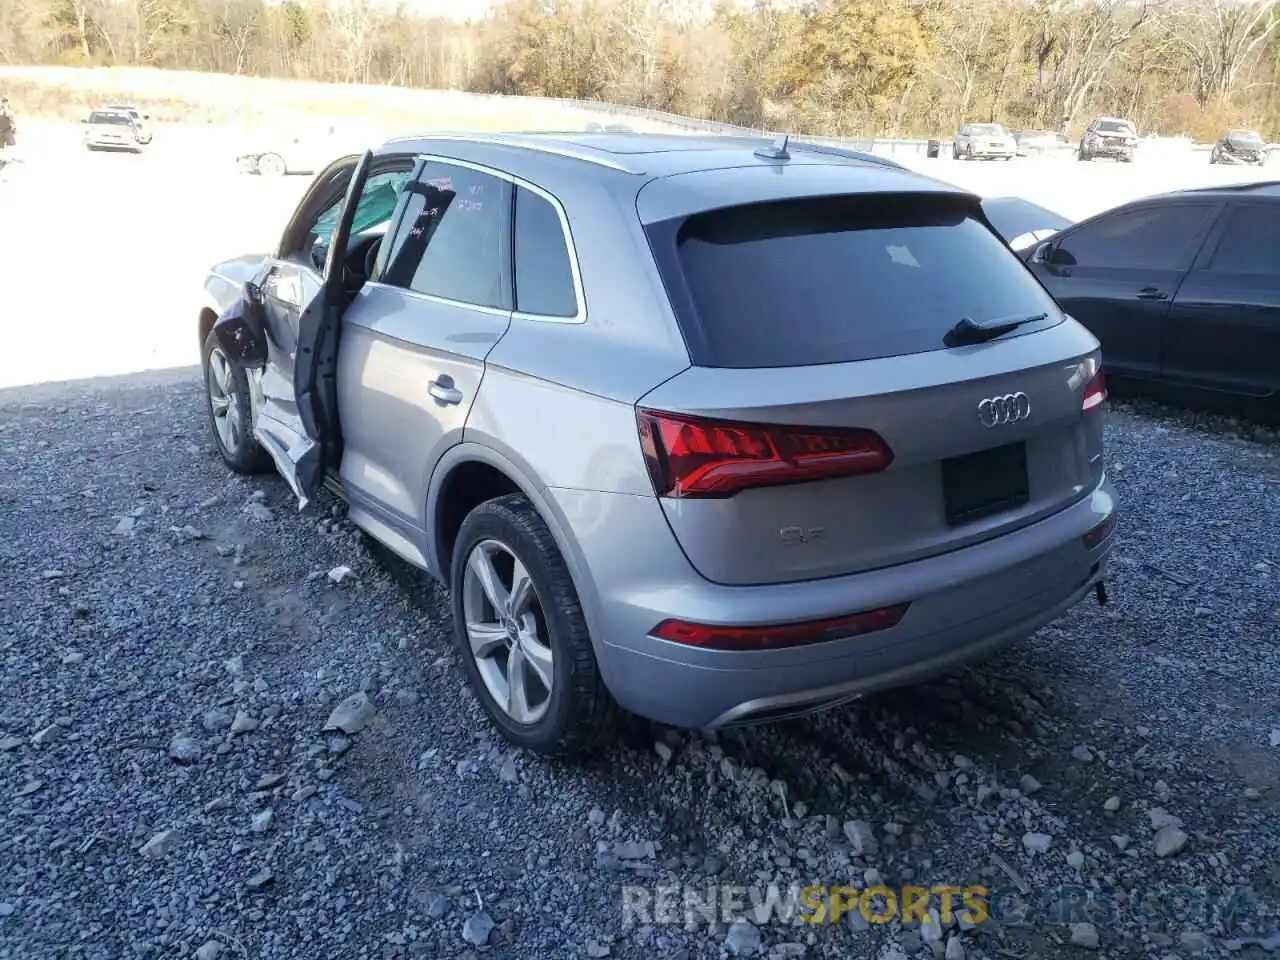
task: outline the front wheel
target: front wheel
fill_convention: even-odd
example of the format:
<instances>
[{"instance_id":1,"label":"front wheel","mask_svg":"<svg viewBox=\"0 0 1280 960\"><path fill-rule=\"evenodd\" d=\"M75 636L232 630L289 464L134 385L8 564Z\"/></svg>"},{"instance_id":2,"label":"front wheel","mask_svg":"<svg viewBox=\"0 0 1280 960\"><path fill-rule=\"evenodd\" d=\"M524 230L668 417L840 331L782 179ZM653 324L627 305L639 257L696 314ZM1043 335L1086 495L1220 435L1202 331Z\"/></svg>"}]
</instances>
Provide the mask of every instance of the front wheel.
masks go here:
<instances>
[{"instance_id":1,"label":"front wheel","mask_svg":"<svg viewBox=\"0 0 1280 960\"><path fill-rule=\"evenodd\" d=\"M610 727L615 705L600 676L582 608L566 564L545 522L525 497L514 493L477 506L463 521L452 556L450 595L456 645L468 680L490 721L511 743L544 755L563 756L587 752Z\"/></svg>"},{"instance_id":2,"label":"front wheel","mask_svg":"<svg viewBox=\"0 0 1280 960\"><path fill-rule=\"evenodd\" d=\"M257 165L257 169L260 175L272 177L283 176L286 172L286 165L282 157L276 154L265 154L259 158Z\"/></svg>"},{"instance_id":3,"label":"front wheel","mask_svg":"<svg viewBox=\"0 0 1280 960\"><path fill-rule=\"evenodd\" d=\"M231 361L217 341L215 334L211 331L205 341L203 352L203 367L205 375L206 405L215 447L224 463L236 474L250 475L270 472L275 467L269 454L254 438L252 432L252 410L248 378L244 369Z\"/></svg>"}]
</instances>

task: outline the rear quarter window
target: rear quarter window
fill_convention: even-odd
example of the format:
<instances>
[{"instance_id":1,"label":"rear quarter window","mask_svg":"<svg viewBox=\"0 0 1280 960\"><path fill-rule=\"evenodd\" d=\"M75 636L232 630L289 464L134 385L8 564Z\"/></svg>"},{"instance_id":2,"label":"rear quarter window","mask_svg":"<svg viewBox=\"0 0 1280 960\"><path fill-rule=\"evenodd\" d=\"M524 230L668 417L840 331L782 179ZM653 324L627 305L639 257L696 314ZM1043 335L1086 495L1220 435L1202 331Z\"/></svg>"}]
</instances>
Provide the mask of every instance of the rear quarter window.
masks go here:
<instances>
[{"instance_id":1,"label":"rear quarter window","mask_svg":"<svg viewBox=\"0 0 1280 960\"><path fill-rule=\"evenodd\" d=\"M979 322L1047 314L1045 320L1018 328L1021 335L1059 323L1061 315L1050 297L1002 241L980 219L968 198L945 195L879 195L790 200L715 210L649 228L650 240L694 363L701 366L743 368L793 366L856 361L942 350L947 332L964 316Z\"/></svg>"}]
</instances>

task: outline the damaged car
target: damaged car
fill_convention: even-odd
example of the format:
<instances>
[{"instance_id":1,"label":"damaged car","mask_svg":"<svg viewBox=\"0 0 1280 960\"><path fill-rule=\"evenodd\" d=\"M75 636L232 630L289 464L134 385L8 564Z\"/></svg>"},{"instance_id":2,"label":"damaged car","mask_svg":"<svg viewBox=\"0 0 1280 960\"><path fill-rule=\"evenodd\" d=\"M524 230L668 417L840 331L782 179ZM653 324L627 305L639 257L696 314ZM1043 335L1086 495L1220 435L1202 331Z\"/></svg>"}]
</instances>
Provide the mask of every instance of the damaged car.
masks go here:
<instances>
[{"instance_id":1,"label":"damaged car","mask_svg":"<svg viewBox=\"0 0 1280 960\"><path fill-rule=\"evenodd\" d=\"M1266 164L1268 155L1268 144L1257 131L1238 129L1227 131L1221 139L1215 143L1210 154L1210 164L1241 164L1261 166Z\"/></svg>"},{"instance_id":2,"label":"damaged car","mask_svg":"<svg viewBox=\"0 0 1280 960\"><path fill-rule=\"evenodd\" d=\"M1108 397L1097 340L1060 309L986 218L979 197L873 156L782 140L605 133L431 136L398 139L330 164L312 183L272 251L228 259L209 270L197 322L213 444L233 472L279 471L303 508L326 488L346 501L353 525L447 586L460 668L491 723L513 744L548 754L576 753L599 741L619 708L677 727L711 729L802 715L938 674L1028 636L1092 593L1105 603L1103 580L1117 525L1117 497L1105 470L1102 440Z\"/></svg>"},{"instance_id":3,"label":"damaged car","mask_svg":"<svg viewBox=\"0 0 1280 960\"><path fill-rule=\"evenodd\" d=\"M278 177L296 174L313 174L324 168L337 151L335 147L337 131L333 125L318 128L298 130L284 135L261 137L241 149L236 158L237 167L240 172L268 177Z\"/></svg>"}]
</instances>

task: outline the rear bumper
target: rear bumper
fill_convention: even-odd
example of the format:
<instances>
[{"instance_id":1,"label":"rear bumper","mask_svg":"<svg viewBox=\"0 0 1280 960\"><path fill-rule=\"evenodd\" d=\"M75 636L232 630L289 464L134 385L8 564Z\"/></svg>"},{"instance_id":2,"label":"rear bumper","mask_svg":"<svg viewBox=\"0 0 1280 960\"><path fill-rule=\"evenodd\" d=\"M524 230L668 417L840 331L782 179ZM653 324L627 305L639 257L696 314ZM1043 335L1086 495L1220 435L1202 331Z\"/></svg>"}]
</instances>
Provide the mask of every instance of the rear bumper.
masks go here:
<instances>
[{"instance_id":1,"label":"rear bumper","mask_svg":"<svg viewBox=\"0 0 1280 960\"><path fill-rule=\"evenodd\" d=\"M599 666L612 693L623 707L656 721L687 728L716 727L801 712L920 680L1030 635L1080 600L1104 574L1112 539L1090 550L1082 537L1116 509L1115 490L1105 481L1089 496L1056 515L1002 537L936 557L846 577L748 588L714 585L694 573L668 531L652 499L575 491L554 491L570 518L587 508L597 521L608 516L607 533L580 539L591 582L580 585L591 614ZM911 606L897 627L877 633L786 650L739 653L692 648L647 635L661 620L672 618L704 623L749 625L822 619L904 602Z\"/></svg>"},{"instance_id":2,"label":"rear bumper","mask_svg":"<svg viewBox=\"0 0 1280 960\"><path fill-rule=\"evenodd\" d=\"M112 139L95 138L91 137L84 141L86 147L95 148L131 150L139 150L142 145L139 141L134 140Z\"/></svg>"}]
</instances>

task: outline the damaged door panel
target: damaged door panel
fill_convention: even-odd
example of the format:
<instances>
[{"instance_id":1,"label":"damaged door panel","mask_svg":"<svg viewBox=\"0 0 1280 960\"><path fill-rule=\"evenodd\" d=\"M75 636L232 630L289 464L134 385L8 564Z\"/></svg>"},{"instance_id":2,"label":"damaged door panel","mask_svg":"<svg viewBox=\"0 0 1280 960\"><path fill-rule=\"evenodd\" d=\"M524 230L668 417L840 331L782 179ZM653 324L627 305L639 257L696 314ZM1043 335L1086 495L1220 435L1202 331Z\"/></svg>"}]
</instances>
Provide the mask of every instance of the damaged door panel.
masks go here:
<instances>
[{"instance_id":1,"label":"damaged door panel","mask_svg":"<svg viewBox=\"0 0 1280 960\"><path fill-rule=\"evenodd\" d=\"M322 196L305 198L299 213L304 222L293 224L282 245L281 256L272 263L260 286L267 347L260 384L261 402L254 428L255 439L268 451L304 509L321 486L328 471L337 467L341 453L341 434L337 414L335 372L341 316L351 297L345 259L356 207L373 159L368 151L352 167L332 169L317 182ZM345 190L330 237L319 237L306 250L298 239L299 228L320 229L313 205L337 187L347 170ZM316 272L323 254L323 274Z\"/></svg>"},{"instance_id":2,"label":"damaged door panel","mask_svg":"<svg viewBox=\"0 0 1280 960\"><path fill-rule=\"evenodd\" d=\"M299 410L294 379L300 318L308 304L320 298L322 287L321 280L304 268L290 262L280 262L273 265L262 286L267 337L267 358L259 381L260 403L255 421L254 436L270 454L297 497L301 508L305 507L323 479L320 446L309 436Z\"/></svg>"}]
</instances>

